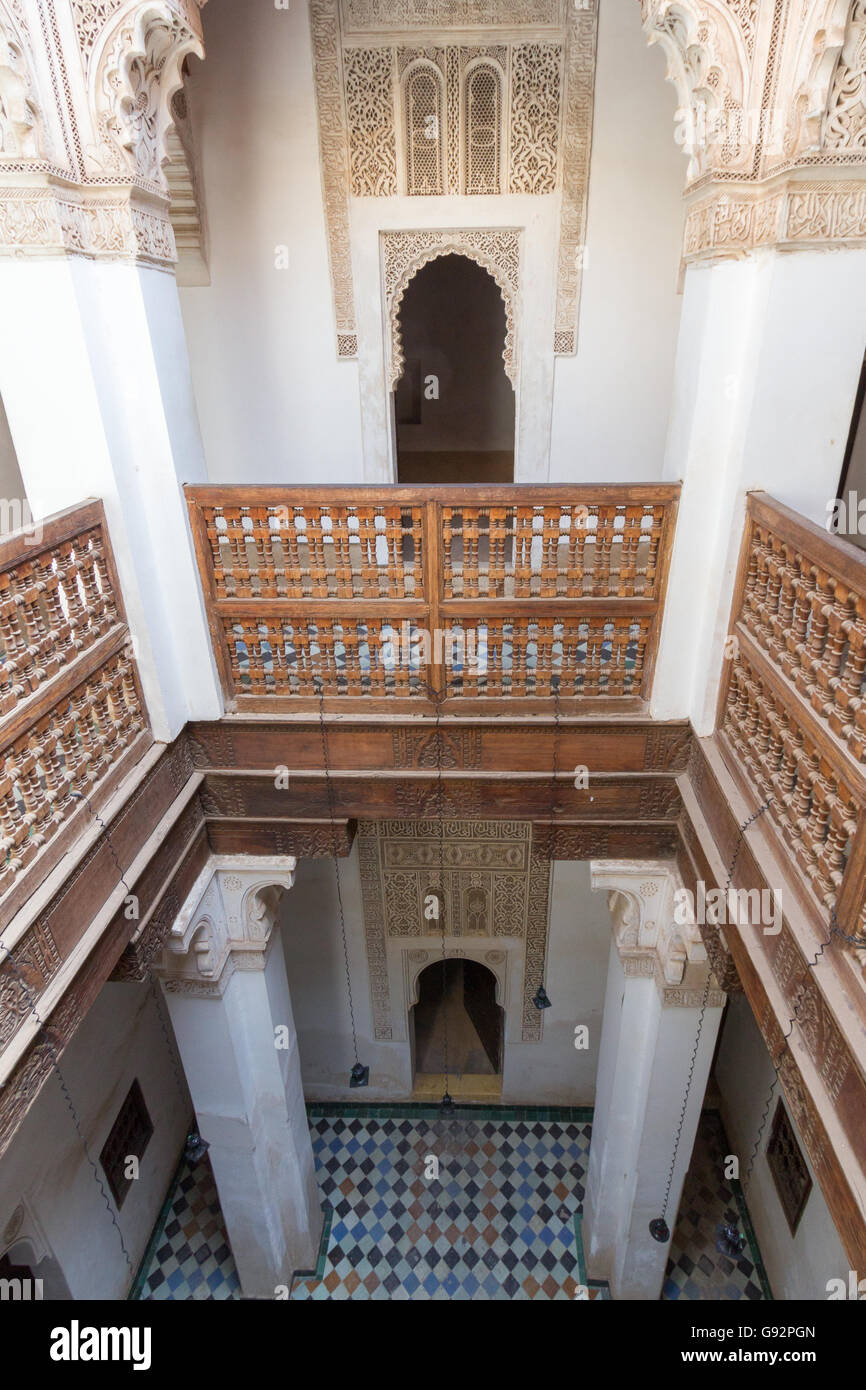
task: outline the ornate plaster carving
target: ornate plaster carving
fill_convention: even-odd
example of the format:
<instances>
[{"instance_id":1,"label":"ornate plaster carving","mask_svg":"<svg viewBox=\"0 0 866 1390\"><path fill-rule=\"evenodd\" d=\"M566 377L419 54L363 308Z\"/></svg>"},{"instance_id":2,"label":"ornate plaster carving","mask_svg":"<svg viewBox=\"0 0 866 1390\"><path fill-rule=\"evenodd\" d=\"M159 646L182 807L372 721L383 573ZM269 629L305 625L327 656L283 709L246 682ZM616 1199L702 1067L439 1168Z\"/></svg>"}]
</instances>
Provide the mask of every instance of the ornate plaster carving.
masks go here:
<instances>
[{"instance_id":1,"label":"ornate plaster carving","mask_svg":"<svg viewBox=\"0 0 866 1390\"><path fill-rule=\"evenodd\" d=\"M865 0L801 0L796 4L763 7L737 0L641 0L648 41L662 43L668 58L668 76L676 85L682 105L676 116L689 162L687 177L690 204L685 235L684 259L745 254L762 246L861 245L864 237L860 194L866 191L866 8Z\"/></svg>"},{"instance_id":2,"label":"ornate plaster carving","mask_svg":"<svg viewBox=\"0 0 866 1390\"><path fill-rule=\"evenodd\" d=\"M390 328L388 374L390 388L394 389L403 372L404 362L399 322L400 306L407 287L422 266L443 255L456 254L465 256L485 268L493 277L500 289L506 308L506 336L503 354L506 374L514 387L517 380L517 360L516 347L520 254L520 235L517 231L501 230L460 229L450 231L428 230L412 232L387 232L382 234L384 284L387 315Z\"/></svg>"},{"instance_id":3,"label":"ornate plaster carving","mask_svg":"<svg viewBox=\"0 0 866 1390\"><path fill-rule=\"evenodd\" d=\"M822 145L826 150L866 150L866 0L854 0L832 81L822 128Z\"/></svg>"},{"instance_id":4,"label":"ornate plaster carving","mask_svg":"<svg viewBox=\"0 0 866 1390\"><path fill-rule=\"evenodd\" d=\"M101 42L98 53L94 52L91 98L98 144L89 152L97 167L105 173L129 174L167 191L163 165L168 156L167 135L173 123L172 98L182 85L182 65L187 55L205 56L201 40L185 18L163 0L152 0L125 14Z\"/></svg>"},{"instance_id":5,"label":"ornate plaster carving","mask_svg":"<svg viewBox=\"0 0 866 1390\"><path fill-rule=\"evenodd\" d=\"M350 357L358 352L349 225L349 197L391 197L398 193L463 194L471 181L473 194L505 192L536 195L562 193L553 351L574 353L583 256L592 118L597 17L595 0L576 5L565 0L487 0L481 4L460 0L421 0L406 5L384 0L310 0L323 187L339 356ZM496 76L494 105L500 122L482 178L469 163L471 136L467 84L478 64L485 63ZM419 72L430 73L426 102L418 99L419 120L426 119L424 132L412 126L410 86ZM442 42L417 43L417 29L442 32ZM481 42L460 42L465 31ZM363 42L364 36L376 34L379 43ZM502 29L514 31L502 42Z\"/></svg>"},{"instance_id":6,"label":"ornate plaster carving","mask_svg":"<svg viewBox=\"0 0 866 1390\"><path fill-rule=\"evenodd\" d=\"M745 254L760 247L773 245L792 248L805 245L828 246L861 245L866 241L866 183L848 181L788 182L744 189L740 195L726 189L694 203L687 212L684 240L684 258L689 261Z\"/></svg>"},{"instance_id":7,"label":"ornate plaster carving","mask_svg":"<svg viewBox=\"0 0 866 1390\"><path fill-rule=\"evenodd\" d=\"M387 941L437 938L446 933L448 954L479 953L472 958L487 959L494 968L505 970L504 953L489 949L497 938L512 938L521 943L524 962L522 1041L535 1041L541 1037L541 1018L532 1001L546 958L549 905L550 860L534 839L529 822L467 821L416 821L360 822L358 834L365 931L375 1038L390 1039L393 1035L387 951ZM424 914L426 899L432 892L440 902L440 918L429 923ZM420 972L424 948L414 947L412 958Z\"/></svg>"},{"instance_id":8,"label":"ornate plaster carving","mask_svg":"<svg viewBox=\"0 0 866 1390\"><path fill-rule=\"evenodd\" d=\"M7 160L37 158L41 153L42 138L40 117L29 53L25 39L26 29L22 17L16 22L4 6L0 3L0 168Z\"/></svg>"},{"instance_id":9,"label":"ornate plaster carving","mask_svg":"<svg viewBox=\"0 0 866 1390\"><path fill-rule=\"evenodd\" d=\"M725 998L710 970L700 930L693 920L678 923L674 914L675 892L684 885L675 866L665 861L608 861L591 862L591 883L594 891L607 890L615 943L627 976L654 977L664 1007L700 1007L708 979L711 983L707 1001L710 1007L720 1007Z\"/></svg>"},{"instance_id":10,"label":"ornate plaster carving","mask_svg":"<svg viewBox=\"0 0 866 1390\"><path fill-rule=\"evenodd\" d=\"M561 23L562 0L342 0L343 23L347 32L389 32L416 29L483 29L501 27L558 27Z\"/></svg>"}]
</instances>

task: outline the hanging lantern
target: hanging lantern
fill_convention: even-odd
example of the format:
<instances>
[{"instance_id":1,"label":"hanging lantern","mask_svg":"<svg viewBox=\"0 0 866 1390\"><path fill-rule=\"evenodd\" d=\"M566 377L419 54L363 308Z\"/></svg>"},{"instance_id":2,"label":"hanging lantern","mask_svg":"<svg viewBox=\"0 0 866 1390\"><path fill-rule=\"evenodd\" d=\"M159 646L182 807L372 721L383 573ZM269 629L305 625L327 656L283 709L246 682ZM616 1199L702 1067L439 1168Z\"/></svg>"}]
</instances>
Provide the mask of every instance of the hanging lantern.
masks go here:
<instances>
[{"instance_id":1,"label":"hanging lantern","mask_svg":"<svg viewBox=\"0 0 866 1390\"><path fill-rule=\"evenodd\" d=\"M738 1259L745 1245L745 1237L739 1230L735 1221L727 1221L719 1224L716 1229L716 1250L733 1260Z\"/></svg>"},{"instance_id":2,"label":"hanging lantern","mask_svg":"<svg viewBox=\"0 0 866 1390\"><path fill-rule=\"evenodd\" d=\"M369 1067L364 1065L357 1061L353 1066L350 1075L350 1088L366 1087L369 1083Z\"/></svg>"},{"instance_id":3,"label":"hanging lantern","mask_svg":"<svg viewBox=\"0 0 866 1390\"><path fill-rule=\"evenodd\" d=\"M184 1159L189 1166L195 1166L205 1155L209 1148L208 1142L203 1140L199 1133L194 1130L187 1135L184 1153Z\"/></svg>"},{"instance_id":4,"label":"hanging lantern","mask_svg":"<svg viewBox=\"0 0 866 1390\"><path fill-rule=\"evenodd\" d=\"M540 1011L552 1007L551 1002L545 990L543 985L540 984L533 999L533 1003L536 1009Z\"/></svg>"},{"instance_id":5,"label":"hanging lantern","mask_svg":"<svg viewBox=\"0 0 866 1390\"><path fill-rule=\"evenodd\" d=\"M657 1218L649 1223L649 1230L652 1237L658 1242L663 1244L668 1242L670 1238L670 1231L664 1218Z\"/></svg>"}]
</instances>

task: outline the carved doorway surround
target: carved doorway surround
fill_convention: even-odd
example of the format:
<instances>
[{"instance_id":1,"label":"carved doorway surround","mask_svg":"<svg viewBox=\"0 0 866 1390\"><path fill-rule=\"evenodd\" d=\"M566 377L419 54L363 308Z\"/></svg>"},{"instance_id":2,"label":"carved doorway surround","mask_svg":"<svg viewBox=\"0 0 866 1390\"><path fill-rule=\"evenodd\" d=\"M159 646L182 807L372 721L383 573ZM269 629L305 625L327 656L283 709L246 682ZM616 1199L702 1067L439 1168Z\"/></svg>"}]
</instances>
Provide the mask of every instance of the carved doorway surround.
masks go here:
<instances>
[{"instance_id":1,"label":"carved doorway surround","mask_svg":"<svg viewBox=\"0 0 866 1390\"><path fill-rule=\"evenodd\" d=\"M486 270L497 284L505 306L506 332L502 356L505 372L515 392L515 477L518 469L520 403L519 356L521 232L515 228L454 228L450 229L393 230L380 233L385 332L384 338L386 387L389 394L388 415L393 423L393 394L405 368L400 323L401 305L408 286L422 268L438 258L450 255L463 256ZM393 424L389 438L391 476L397 477L396 441Z\"/></svg>"}]
</instances>

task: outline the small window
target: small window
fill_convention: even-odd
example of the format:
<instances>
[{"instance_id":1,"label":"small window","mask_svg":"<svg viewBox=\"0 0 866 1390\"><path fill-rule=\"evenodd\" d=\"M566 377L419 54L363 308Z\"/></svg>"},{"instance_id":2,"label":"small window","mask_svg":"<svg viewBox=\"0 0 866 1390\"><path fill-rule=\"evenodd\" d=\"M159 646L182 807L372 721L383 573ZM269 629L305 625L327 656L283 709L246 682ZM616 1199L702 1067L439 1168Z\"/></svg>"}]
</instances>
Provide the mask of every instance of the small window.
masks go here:
<instances>
[{"instance_id":1,"label":"small window","mask_svg":"<svg viewBox=\"0 0 866 1390\"><path fill-rule=\"evenodd\" d=\"M472 69L466 82L464 116L466 146L465 150L466 194L498 194L500 190L500 153L501 89L498 71L491 64L481 64Z\"/></svg>"},{"instance_id":2,"label":"small window","mask_svg":"<svg viewBox=\"0 0 866 1390\"><path fill-rule=\"evenodd\" d=\"M791 1122L781 1099L777 1105L770 1139L766 1151L769 1168L792 1235L795 1234L812 1186L812 1181Z\"/></svg>"},{"instance_id":3,"label":"small window","mask_svg":"<svg viewBox=\"0 0 866 1390\"><path fill-rule=\"evenodd\" d=\"M126 1175L127 1159L132 1156L140 1160L154 1131L139 1083L135 1079L100 1154L100 1160L118 1209L122 1206L133 1180Z\"/></svg>"},{"instance_id":4,"label":"small window","mask_svg":"<svg viewBox=\"0 0 866 1390\"><path fill-rule=\"evenodd\" d=\"M411 69L405 84L408 164L407 186L409 195L437 195L443 193L442 164L442 88L441 75L431 66L425 64Z\"/></svg>"}]
</instances>

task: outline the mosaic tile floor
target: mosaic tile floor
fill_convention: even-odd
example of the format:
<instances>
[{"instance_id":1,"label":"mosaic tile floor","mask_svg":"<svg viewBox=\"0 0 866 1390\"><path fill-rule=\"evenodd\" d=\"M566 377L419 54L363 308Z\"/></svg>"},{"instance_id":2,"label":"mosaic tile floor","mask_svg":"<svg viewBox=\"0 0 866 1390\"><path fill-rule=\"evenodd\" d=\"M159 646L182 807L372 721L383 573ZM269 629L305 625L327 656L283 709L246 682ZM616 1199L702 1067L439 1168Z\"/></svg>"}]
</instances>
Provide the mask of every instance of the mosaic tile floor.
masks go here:
<instances>
[{"instance_id":1,"label":"mosaic tile floor","mask_svg":"<svg viewBox=\"0 0 866 1390\"><path fill-rule=\"evenodd\" d=\"M144 1300L221 1300L238 1298L241 1292L233 1256L228 1243L216 1187L209 1161L206 1157L192 1169L183 1163L151 1242L138 1297Z\"/></svg>"},{"instance_id":2,"label":"mosaic tile floor","mask_svg":"<svg viewBox=\"0 0 866 1390\"><path fill-rule=\"evenodd\" d=\"M368 1107L379 1114L332 1113L340 1107L312 1106L310 1121L322 1201L330 1207L323 1253L315 1277L295 1277L292 1299L537 1300L574 1298L583 1267L579 1220L591 1132L590 1111L460 1111L445 1129L434 1115L404 1107ZM723 1180L723 1155L730 1151L717 1113L706 1111L702 1119L672 1241L662 1300L772 1298L739 1185ZM205 1160L192 1170L183 1165L157 1226L132 1297L175 1300L239 1298L239 1282L222 1219L210 1164ZM735 1220L748 1241L736 1260L716 1250L716 1228L722 1220ZM439 1180L424 1178L427 1154L439 1158ZM609 1298L607 1288L589 1285L590 1299Z\"/></svg>"},{"instance_id":3,"label":"mosaic tile floor","mask_svg":"<svg viewBox=\"0 0 866 1390\"><path fill-rule=\"evenodd\" d=\"M334 1211L323 1277L294 1281L292 1299L495 1300L574 1299L580 1277L575 1221L582 1199L591 1125L584 1122L477 1120L459 1112L453 1119L323 1116L310 1121L321 1194Z\"/></svg>"},{"instance_id":4,"label":"mosaic tile floor","mask_svg":"<svg viewBox=\"0 0 866 1390\"><path fill-rule=\"evenodd\" d=\"M716 1112L703 1111L672 1239L670 1257L662 1292L662 1300L769 1300L772 1296L740 1186L724 1178L724 1158L730 1149L720 1117ZM732 1222L747 1241L739 1256L731 1256L717 1250L718 1227L721 1222Z\"/></svg>"}]
</instances>

